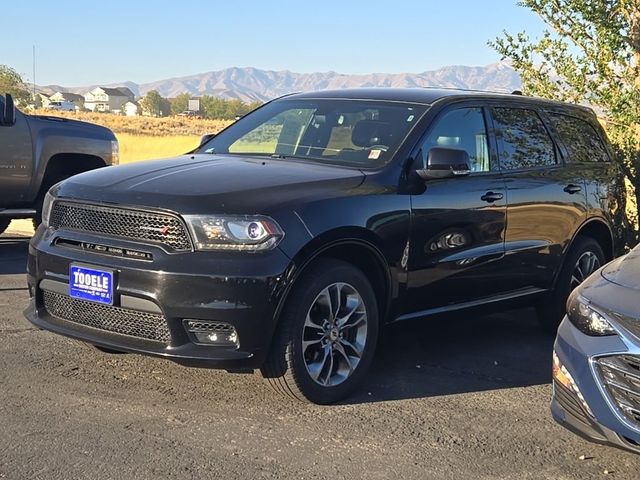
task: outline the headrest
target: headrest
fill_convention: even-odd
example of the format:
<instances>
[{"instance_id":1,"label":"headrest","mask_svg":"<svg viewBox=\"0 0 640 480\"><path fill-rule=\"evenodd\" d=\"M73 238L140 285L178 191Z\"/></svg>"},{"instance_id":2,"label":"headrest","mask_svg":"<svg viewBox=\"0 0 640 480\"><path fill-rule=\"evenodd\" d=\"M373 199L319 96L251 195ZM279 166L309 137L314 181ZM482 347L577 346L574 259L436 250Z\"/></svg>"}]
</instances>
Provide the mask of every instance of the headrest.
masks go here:
<instances>
[{"instance_id":1,"label":"headrest","mask_svg":"<svg viewBox=\"0 0 640 480\"><path fill-rule=\"evenodd\" d=\"M352 133L352 143L357 146L362 147L368 147L379 144L388 145L391 131L391 127L389 123L373 120L362 120L354 126Z\"/></svg>"}]
</instances>

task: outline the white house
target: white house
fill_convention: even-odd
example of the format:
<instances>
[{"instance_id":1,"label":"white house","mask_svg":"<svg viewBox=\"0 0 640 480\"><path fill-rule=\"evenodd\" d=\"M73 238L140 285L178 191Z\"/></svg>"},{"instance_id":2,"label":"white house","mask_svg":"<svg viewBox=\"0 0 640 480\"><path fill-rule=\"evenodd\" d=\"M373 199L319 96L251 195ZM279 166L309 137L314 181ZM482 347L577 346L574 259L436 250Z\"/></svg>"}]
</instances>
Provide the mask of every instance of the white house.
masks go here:
<instances>
[{"instance_id":1,"label":"white house","mask_svg":"<svg viewBox=\"0 0 640 480\"><path fill-rule=\"evenodd\" d=\"M125 103L134 101L134 95L129 88L125 87L110 88L106 87L97 87L84 95L84 107L90 110L97 111L110 112L116 110L121 110Z\"/></svg>"},{"instance_id":2,"label":"white house","mask_svg":"<svg viewBox=\"0 0 640 480\"><path fill-rule=\"evenodd\" d=\"M138 104L134 102L129 101L123 105L121 110L124 115L127 116L135 116L139 115L139 113L140 109Z\"/></svg>"},{"instance_id":3,"label":"white house","mask_svg":"<svg viewBox=\"0 0 640 480\"><path fill-rule=\"evenodd\" d=\"M85 100L82 95L66 92L57 92L50 96L49 98L50 101L55 102L70 102L75 105L77 110L83 109Z\"/></svg>"},{"instance_id":4,"label":"white house","mask_svg":"<svg viewBox=\"0 0 640 480\"><path fill-rule=\"evenodd\" d=\"M47 108L51 102L50 97L46 94L42 92L38 92L36 95L35 102L35 106L39 108Z\"/></svg>"}]
</instances>

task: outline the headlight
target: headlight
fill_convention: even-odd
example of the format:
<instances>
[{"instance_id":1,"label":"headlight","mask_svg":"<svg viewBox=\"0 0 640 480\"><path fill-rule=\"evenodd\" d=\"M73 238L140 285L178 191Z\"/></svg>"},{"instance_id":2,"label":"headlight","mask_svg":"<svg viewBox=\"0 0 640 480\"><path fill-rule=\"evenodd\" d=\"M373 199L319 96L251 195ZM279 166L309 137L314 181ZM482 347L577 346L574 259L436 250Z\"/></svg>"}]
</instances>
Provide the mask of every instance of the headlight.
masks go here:
<instances>
[{"instance_id":1,"label":"headlight","mask_svg":"<svg viewBox=\"0 0 640 480\"><path fill-rule=\"evenodd\" d=\"M609 322L603 309L595 306L587 299L575 291L569 298L567 305L567 316L574 326L584 333L591 336L603 336L616 334L616 332Z\"/></svg>"},{"instance_id":2,"label":"headlight","mask_svg":"<svg viewBox=\"0 0 640 480\"><path fill-rule=\"evenodd\" d=\"M43 202L41 218L42 218L42 223L47 229L49 226L50 216L54 199L53 195L49 192L47 192L44 198Z\"/></svg>"},{"instance_id":3,"label":"headlight","mask_svg":"<svg viewBox=\"0 0 640 480\"><path fill-rule=\"evenodd\" d=\"M188 224L196 244L196 249L201 250L261 251L268 250L275 248L284 236L284 233L275 221L267 217L261 216L210 216L188 215L184 217Z\"/></svg>"},{"instance_id":4,"label":"headlight","mask_svg":"<svg viewBox=\"0 0 640 480\"><path fill-rule=\"evenodd\" d=\"M111 143L111 164L114 165L118 165L119 163L119 144L117 140L112 140Z\"/></svg>"}]
</instances>

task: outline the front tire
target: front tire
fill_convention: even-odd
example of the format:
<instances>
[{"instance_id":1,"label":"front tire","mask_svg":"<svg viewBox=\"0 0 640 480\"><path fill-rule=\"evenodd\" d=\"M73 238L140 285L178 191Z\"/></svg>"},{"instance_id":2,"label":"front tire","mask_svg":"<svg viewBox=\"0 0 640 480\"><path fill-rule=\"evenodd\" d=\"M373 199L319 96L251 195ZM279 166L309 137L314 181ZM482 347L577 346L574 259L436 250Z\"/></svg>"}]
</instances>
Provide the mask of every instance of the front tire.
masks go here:
<instances>
[{"instance_id":1,"label":"front tire","mask_svg":"<svg viewBox=\"0 0 640 480\"><path fill-rule=\"evenodd\" d=\"M305 270L290 293L269 353L261 372L275 390L298 400L320 404L329 404L345 398L361 383L371 364L377 343L379 318L375 295L370 283L362 272L348 263L335 260L323 260Z\"/></svg>"},{"instance_id":2,"label":"front tire","mask_svg":"<svg viewBox=\"0 0 640 480\"><path fill-rule=\"evenodd\" d=\"M601 247L598 242L590 237L583 236L576 239L565 259L562 269L557 279L556 287L545 304L537 307L538 322L545 331L555 334L561 321L566 313L566 302L571 292L605 263L605 256Z\"/></svg>"}]
</instances>

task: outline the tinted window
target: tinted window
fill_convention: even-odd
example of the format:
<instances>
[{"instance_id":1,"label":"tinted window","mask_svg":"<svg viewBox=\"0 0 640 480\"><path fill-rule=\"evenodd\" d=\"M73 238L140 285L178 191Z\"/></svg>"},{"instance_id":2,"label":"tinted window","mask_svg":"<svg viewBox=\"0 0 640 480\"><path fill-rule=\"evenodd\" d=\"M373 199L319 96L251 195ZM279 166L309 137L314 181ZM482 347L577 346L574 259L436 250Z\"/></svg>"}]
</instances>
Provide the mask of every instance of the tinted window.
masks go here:
<instances>
[{"instance_id":1,"label":"tinted window","mask_svg":"<svg viewBox=\"0 0 640 480\"><path fill-rule=\"evenodd\" d=\"M326 99L276 100L244 117L199 148L200 153L268 156L274 158L300 158L308 161L348 165L360 167L378 167L390 161L405 138L426 110L426 106L396 102Z\"/></svg>"},{"instance_id":2,"label":"tinted window","mask_svg":"<svg viewBox=\"0 0 640 480\"><path fill-rule=\"evenodd\" d=\"M443 147L464 150L469 156L471 170L475 172L489 171L490 168L486 129L482 109L478 108L463 108L450 111L441 116L436 122L422 146L422 164L424 168L426 158L430 149L434 147Z\"/></svg>"},{"instance_id":3,"label":"tinted window","mask_svg":"<svg viewBox=\"0 0 640 480\"><path fill-rule=\"evenodd\" d=\"M607 151L600 137L592 125L581 119L574 117L558 114L550 114L551 119L569 153L569 157L568 162L606 162L610 161Z\"/></svg>"},{"instance_id":4,"label":"tinted window","mask_svg":"<svg viewBox=\"0 0 640 480\"><path fill-rule=\"evenodd\" d=\"M556 164L556 159L554 145L543 123L537 113L532 110L513 108L494 108L493 115L496 129L501 141L499 145L499 157L501 169L518 169L552 165Z\"/></svg>"}]
</instances>

